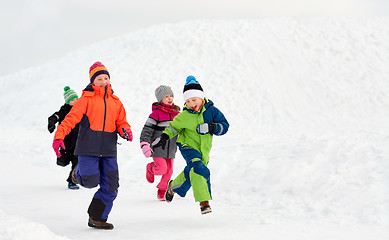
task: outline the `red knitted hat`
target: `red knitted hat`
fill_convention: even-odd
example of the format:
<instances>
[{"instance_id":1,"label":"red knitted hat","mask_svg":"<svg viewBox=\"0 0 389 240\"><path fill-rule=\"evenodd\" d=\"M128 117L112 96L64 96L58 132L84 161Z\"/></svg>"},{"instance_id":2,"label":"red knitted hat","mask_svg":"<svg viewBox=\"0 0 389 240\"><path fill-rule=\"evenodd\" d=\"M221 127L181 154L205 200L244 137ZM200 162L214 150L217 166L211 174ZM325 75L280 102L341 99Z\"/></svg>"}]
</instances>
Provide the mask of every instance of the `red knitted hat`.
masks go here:
<instances>
[{"instance_id":1,"label":"red knitted hat","mask_svg":"<svg viewBox=\"0 0 389 240\"><path fill-rule=\"evenodd\" d=\"M110 77L109 73L107 69L101 62L97 61L91 66L89 72L90 81L92 84L94 80L98 75L103 74L107 74L109 78Z\"/></svg>"}]
</instances>

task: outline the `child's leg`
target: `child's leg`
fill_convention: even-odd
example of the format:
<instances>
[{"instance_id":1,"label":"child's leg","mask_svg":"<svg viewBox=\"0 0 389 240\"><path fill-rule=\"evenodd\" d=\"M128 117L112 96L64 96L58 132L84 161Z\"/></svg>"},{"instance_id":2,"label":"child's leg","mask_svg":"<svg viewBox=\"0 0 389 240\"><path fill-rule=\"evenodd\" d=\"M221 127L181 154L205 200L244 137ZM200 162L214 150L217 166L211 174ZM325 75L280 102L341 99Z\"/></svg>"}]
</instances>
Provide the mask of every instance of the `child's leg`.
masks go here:
<instances>
[{"instance_id":1,"label":"child's leg","mask_svg":"<svg viewBox=\"0 0 389 240\"><path fill-rule=\"evenodd\" d=\"M203 163L201 153L187 146L183 146L180 144L178 144L180 150L184 158L187 162L187 166L185 167L184 171L179 174L174 180L171 185L174 192L175 192L183 198L192 185L193 188L194 196L196 201L206 201L212 199L211 194L210 174L209 170L206 166L206 163Z\"/></svg>"},{"instance_id":2,"label":"child's leg","mask_svg":"<svg viewBox=\"0 0 389 240\"><path fill-rule=\"evenodd\" d=\"M72 156L73 156L71 160L72 164L72 169L74 165L74 168L78 163L78 156L73 154Z\"/></svg>"},{"instance_id":3,"label":"child's leg","mask_svg":"<svg viewBox=\"0 0 389 240\"><path fill-rule=\"evenodd\" d=\"M154 176L157 175L162 175L166 173L167 169L166 159L164 158L157 157L153 157L153 162L148 163L146 167L146 178L148 182L153 183L154 181Z\"/></svg>"},{"instance_id":4,"label":"child's leg","mask_svg":"<svg viewBox=\"0 0 389 240\"><path fill-rule=\"evenodd\" d=\"M162 190L165 191L166 191L167 187L167 183L170 179L172 175L173 171L173 167L174 159L170 158L168 159L162 159L164 160L164 164L166 168L165 173L163 173L159 184L158 183L157 188Z\"/></svg>"},{"instance_id":5,"label":"child's leg","mask_svg":"<svg viewBox=\"0 0 389 240\"><path fill-rule=\"evenodd\" d=\"M119 181L118 170L117 159L112 157L102 157L100 160L100 188L95 194L89 207L88 212L91 217L95 220L106 220L113 206L113 202L117 196L118 189L119 185Z\"/></svg>"},{"instance_id":6,"label":"child's leg","mask_svg":"<svg viewBox=\"0 0 389 240\"><path fill-rule=\"evenodd\" d=\"M164 158L157 157L153 157L154 164L152 164L152 170L154 175L164 175L167 171L167 160Z\"/></svg>"},{"instance_id":7,"label":"child's leg","mask_svg":"<svg viewBox=\"0 0 389 240\"><path fill-rule=\"evenodd\" d=\"M69 174L69 178L68 176L67 182L72 183L73 181L72 182L72 177L71 177L73 169L75 168L78 163L78 157L72 154L71 157L71 161L72 165L71 166L71 170Z\"/></svg>"},{"instance_id":8,"label":"child's leg","mask_svg":"<svg viewBox=\"0 0 389 240\"><path fill-rule=\"evenodd\" d=\"M100 176L99 161L99 157L82 155L78 155L78 164L76 168L76 174L78 183L82 186L88 188L93 188L97 186L98 186Z\"/></svg>"},{"instance_id":9,"label":"child's leg","mask_svg":"<svg viewBox=\"0 0 389 240\"><path fill-rule=\"evenodd\" d=\"M196 202L212 200L211 194L210 173L210 172L206 165L199 159L193 159L191 164L189 165L192 165L191 169L189 173L190 181L192 185L193 189L194 197Z\"/></svg>"},{"instance_id":10,"label":"child's leg","mask_svg":"<svg viewBox=\"0 0 389 240\"><path fill-rule=\"evenodd\" d=\"M191 187L191 184L189 175L190 167L187 166L172 182L171 185L173 191L182 197L185 197L187 192Z\"/></svg>"},{"instance_id":11,"label":"child's leg","mask_svg":"<svg viewBox=\"0 0 389 240\"><path fill-rule=\"evenodd\" d=\"M196 202L203 201L212 200L211 194L210 173L208 168L204 165L200 159L195 158L185 167L184 171L179 174L174 180L171 185L173 191L182 197L184 197L192 185L193 191Z\"/></svg>"}]
</instances>

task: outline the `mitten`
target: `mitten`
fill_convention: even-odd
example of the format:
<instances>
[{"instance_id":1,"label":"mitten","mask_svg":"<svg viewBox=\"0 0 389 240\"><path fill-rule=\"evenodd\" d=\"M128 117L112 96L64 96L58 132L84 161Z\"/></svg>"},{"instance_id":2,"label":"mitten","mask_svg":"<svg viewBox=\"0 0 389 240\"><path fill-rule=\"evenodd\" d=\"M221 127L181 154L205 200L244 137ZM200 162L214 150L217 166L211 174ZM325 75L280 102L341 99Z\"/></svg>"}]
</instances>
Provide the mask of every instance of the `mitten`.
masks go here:
<instances>
[{"instance_id":1,"label":"mitten","mask_svg":"<svg viewBox=\"0 0 389 240\"><path fill-rule=\"evenodd\" d=\"M48 122L48 130L51 134L55 129L56 120L51 117L49 117Z\"/></svg>"},{"instance_id":2,"label":"mitten","mask_svg":"<svg viewBox=\"0 0 389 240\"><path fill-rule=\"evenodd\" d=\"M197 133L202 134L200 135L204 135L208 133L212 134L216 131L216 127L217 128L215 123L202 123L204 124L199 124L196 129Z\"/></svg>"},{"instance_id":3,"label":"mitten","mask_svg":"<svg viewBox=\"0 0 389 240\"><path fill-rule=\"evenodd\" d=\"M167 134L163 133L160 137L156 138L151 145L152 148L154 149L160 146L161 146L163 150L165 149L167 141L169 138L169 136Z\"/></svg>"},{"instance_id":4,"label":"mitten","mask_svg":"<svg viewBox=\"0 0 389 240\"><path fill-rule=\"evenodd\" d=\"M59 151L59 150L61 146L64 150L65 148L65 146L63 140L59 139L55 139L53 142L53 145L52 146L58 158L62 156L61 155Z\"/></svg>"},{"instance_id":5,"label":"mitten","mask_svg":"<svg viewBox=\"0 0 389 240\"><path fill-rule=\"evenodd\" d=\"M131 130L129 129L122 128L122 133L124 134L120 136L128 141L132 141L133 139L133 135Z\"/></svg>"},{"instance_id":6,"label":"mitten","mask_svg":"<svg viewBox=\"0 0 389 240\"><path fill-rule=\"evenodd\" d=\"M147 142L141 142L140 145L141 148L143 153L144 154L146 158L148 158L152 155L153 151L150 147L150 144Z\"/></svg>"}]
</instances>

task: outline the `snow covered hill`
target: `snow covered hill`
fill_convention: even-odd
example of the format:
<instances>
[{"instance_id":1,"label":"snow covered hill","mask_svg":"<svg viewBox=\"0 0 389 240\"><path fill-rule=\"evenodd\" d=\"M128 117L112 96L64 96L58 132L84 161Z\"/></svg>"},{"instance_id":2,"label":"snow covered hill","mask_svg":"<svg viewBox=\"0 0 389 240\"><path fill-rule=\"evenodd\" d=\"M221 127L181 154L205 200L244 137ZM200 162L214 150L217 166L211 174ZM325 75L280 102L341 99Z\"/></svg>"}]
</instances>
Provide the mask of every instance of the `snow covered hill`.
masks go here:
<instances>
[{"instance_id":1,"label":"snow covered hill","mask_svg":"<svg viewBox=\"0 0 389 240\"><path fill-rule=\"evenodd\" d=\"M199 235L206 239L320 239L386 239L389 235L389 101L389 18L286 18L230 21L196 21L159 25L116 38L112 38L78 50L44 65L1 77L0 100L0 180L0 239L88 239L105 235L109 239L148 239L153 238L198 239ZM110 72L113 88L124 104L135 136L134 143L123 142L118 148L121 187L109 220L116 224L113 232L94 231L86 226L86 209L95 190L70 191L66 189L65 181L69 169L55 166L55 156L51 146L53 136L47 132L47 118L63 104L63 87L68 85L79 93L88 84L88 71L91 64L97 60L102 61ZM171 204L157 202L155 185L145 182L145 160L139 148L138 137L155 99L153 90L160 84L170 85L175 92L175 103L183 107L182 89L187 75L195 75L208 96L226 116L231 126L228 134L214 139L210 165L213 190L212 215L201 216L191 194L185 199L176 198ZM184 168L184 161L179 153L175 163L173 176Z\"/></svg>"}]
</instances>

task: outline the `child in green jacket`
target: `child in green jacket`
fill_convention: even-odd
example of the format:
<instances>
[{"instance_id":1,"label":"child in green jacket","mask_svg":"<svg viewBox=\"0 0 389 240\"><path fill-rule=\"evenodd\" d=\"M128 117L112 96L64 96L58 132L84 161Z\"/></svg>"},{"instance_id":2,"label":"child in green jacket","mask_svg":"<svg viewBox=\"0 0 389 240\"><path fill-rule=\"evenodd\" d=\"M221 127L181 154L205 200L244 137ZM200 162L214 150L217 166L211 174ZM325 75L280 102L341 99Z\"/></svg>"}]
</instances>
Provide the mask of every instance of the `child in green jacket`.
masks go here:
<instances>
[{"instance_id":1,"label":"child in green jacket","mask_svg":"<svg viewBox=\"0 0 389 240\"><path fill-rule=\"evenodd\" d=\"M208 201L212 199L211 195L210 172L207 166L209 161L209 155L212 145L212 140L214 135L223 135L228 131L229 123L221 112L216 108L211 100L206 99L202 88L194 76L188 76L183 91L185 103L184 110L173 119L160 137L155 140L152 144L154 148L160 146L165 147L167 140L172 138L178 134L177 144L182 155L186 161L187 165L184 169L175 179L168 182L168 188L165 194L165 201L171 202L175 192L183 198L192 186L196 203L200 201L201 213L205 214L212 211Z\"/></svg>"}]
</instances>

